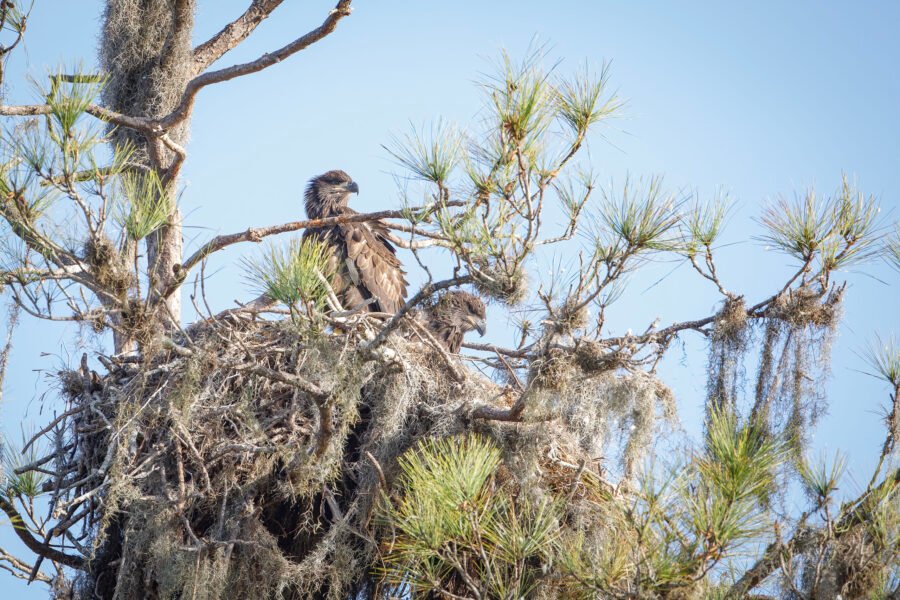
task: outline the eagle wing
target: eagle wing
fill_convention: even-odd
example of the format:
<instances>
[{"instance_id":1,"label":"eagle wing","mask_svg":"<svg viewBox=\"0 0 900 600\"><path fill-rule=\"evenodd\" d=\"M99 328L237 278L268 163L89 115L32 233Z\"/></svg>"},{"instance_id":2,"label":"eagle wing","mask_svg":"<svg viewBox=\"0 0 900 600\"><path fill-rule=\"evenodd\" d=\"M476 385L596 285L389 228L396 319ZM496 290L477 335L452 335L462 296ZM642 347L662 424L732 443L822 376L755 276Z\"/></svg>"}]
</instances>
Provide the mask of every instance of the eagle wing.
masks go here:
<instances>
[{"instance_id":1,"label":"eagle wing","mask_svg":"<svg viewBox=\"0 0 900 600\"><path fill-rule=\"evenodd\" d=\"M400 261L396 256L395 249L387 239L387 229L380 221L369 223L346 223L338 226L345 248L344 266L350 280L364 298L375 297L377 305L372 310L391 313L397 312L404 303L407 290L407 282Z\"/></svg>"},{"instance_id":2,"label":"eagle wing","mask_svg":"<svg viewBox=\"0 0 900 600\"><path fill-rule=\"evenodd\" d=\"M396 313L404 303L407 290L407 284L400 260L396 257L396 251L387 238L387 228L380 222L347 223L329 227L306 230L304 237L314 237L331 248L330 269L333 274L333 286L346 309L351 309L373 297L376 301L369 306L370 311ZM351 209L345 208L341 214L358 214Z\"/></svg>"}]
</instances>

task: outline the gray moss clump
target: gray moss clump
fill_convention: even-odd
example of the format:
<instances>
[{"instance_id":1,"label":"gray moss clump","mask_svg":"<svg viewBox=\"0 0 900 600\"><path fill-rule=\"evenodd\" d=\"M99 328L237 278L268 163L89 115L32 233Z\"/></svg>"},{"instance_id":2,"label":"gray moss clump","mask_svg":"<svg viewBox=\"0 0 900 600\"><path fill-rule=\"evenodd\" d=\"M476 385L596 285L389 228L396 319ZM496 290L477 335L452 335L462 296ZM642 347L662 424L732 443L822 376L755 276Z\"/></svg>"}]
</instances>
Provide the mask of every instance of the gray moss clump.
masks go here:
<instances>
[{"instance_id":1,"label":"gray moss clump","mask_svg":"<svg viewBox=\"0 0 900 600\"><path fill-rule=\"evenodd\" d=\"M103 90L103 102L112 109L129 115L156 118L165 116L178 105L187 83L193 74L193 51L191 37L194 15L194 1L183 2L181 11L174 11L170 3L157 0L110 0L106 5L100 57L104 70L111 75ZM145 139L141 134L125 128L115 129L115 141L118 146L128 144L137 149L138 158L147 153ZM183 144L187 135L187 124L183 123L168 133L172 139Z\"/></svg>"}]
</instances>

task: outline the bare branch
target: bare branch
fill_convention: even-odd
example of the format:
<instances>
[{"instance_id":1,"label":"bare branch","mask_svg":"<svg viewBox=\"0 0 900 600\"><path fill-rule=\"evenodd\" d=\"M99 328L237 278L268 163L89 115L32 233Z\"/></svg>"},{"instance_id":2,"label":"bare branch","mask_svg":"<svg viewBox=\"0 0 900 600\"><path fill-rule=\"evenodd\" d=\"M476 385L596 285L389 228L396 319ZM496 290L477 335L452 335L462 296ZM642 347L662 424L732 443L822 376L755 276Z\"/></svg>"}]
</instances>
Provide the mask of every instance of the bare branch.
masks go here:
<instances>
[{"instance_id":1,"label":"bare branch","mask_svg":"<svg viewBox=\"0 0 900 600\"><path fill-rule=\"evenodd\" d=\"M155 135L161 133L162 129L151 119L130 116L116 112L95 104L91 104L84 110L89 114L103 121L145 133ZM52 110L49 104L40 104L36 105L0 105L0 116L23 116L21 117L48 115Z\"/></svg>"},{"instance_id":2,"label":"bare branch","mask_svg":"<svg viewBox=\"0 0 900 600\"><path fill-rule=\"evenodd\" d=\"M163 130L168 130L184 121L190 114L197 95L202 88L212 84L224 82L242 76L261 71L282 61L332 33L342 19L351 13L351 0L340 0L325 20L322 25L274 52L268 53L253 61L202 74L196 77L188 83L179 105L167 116L157 122Z\"/></svg>"},{"instance_id":3,"label":"bare branch","mask_svg":"<svg viewBox=\"0 0 900 600\"><path fill-rule=\"evenodd\" d=\"M246 365L237 365L232 368L237 371L246 371L296 388L306 393L317 401L326 400L330 394L320 387L298 376L271 369L260 365L250 364Z\"/></svg>"},{"instance_id":4,"label":"bare branch","mask_svg":"<svg viewBox=\"0 0 900 600\"><path fill-rule=\"evenodd\" d=\"M276 8L282 4L284 0L254 0L247 10L239 17L227 25L214 36L194 49L194 75L200 74L213 63L238 45L252 33L260 23L268 17Z\"/></svg>"},{"instance_id":5,"label":"bare branch","mask_svg":"<svg viewBox=\"0 0 900 600\"><path fill-rule=\"evenodd\" d=\"M188 272L205 258L211 254L234 244L251 241L260 242L264 237L310 228L324 227L341 224L363 222L392 218L405 218L409 215L410 209L404 210L391 210L368 213L291 222L279 225L257 228L251 228L242 232L218 236L206 243L189 257L184 263L175 267L176 275L176 283L163 294L164 298L174 292L187 276ZM428 210L432 207L419 207L410 210L416 211ZM449 206L460 206L462 202L448 203Z\"/></svg>"},{"instance_id":6,"label":"bare branch","mask_svg":"<svg viewBox=\"0 0 900 600\"><path fill-rule=\"evenodd\" d=\"M164 183L174 182L177 178L181 168L187 157L187 152L184 147L180 145L170 138L168 134L164 133L159 138L162 144L174 153L175 157L165 173Z\"/></svg>"},{"instance_id":7,"label":"bare branch","mask_svg":"<svg viewBox=\"0 0 900 600\"><path fill-rule=\"evenodd\" d=\"M7 500L5 496L0 495L0 510L4 511L13 524L14 531L19 538L27 548L36 554L57 563L76 569L86 569L85 561L82 557L66 554L39 541L33 537L22 521L22 517L11 502Z\"/></svg>"},{"instance_id":8,"label":"bare branch","mask_svg":"<svg viewBox=\"0 0 900 600\"><path fill-rule=\"evenodd\" d=\"M516 350L501 347L491 344L468 342L463 342L462 347L473 350L489 352L516 358L528 358L528 348Z\"/></svg>"},{"instance_id":9,"label":"bare branch","mask_svg":"<svg viewBox=\"0 0 900 600\"><path fill-rule=\"evenodd\" d=\"M382 344L387 338L399 325L404 316L408 314L410 310L414 308L429 298L436 292L445 289L462 285L471 282L471 276L466 275L433 283L429 283L423 286L418 293L407 301L388 321L375 338L366 344L365 351L372 351Z\"/></svg>"},{"instance_id":10,"label":"bare branch","mask_svg":"<svg viewBox=\"0 0 900 600\"><path fill-rule=\"evenodd\" d=\"M525 406L526 393L522 392L518 397L514 404L508 408L498 408L493 406L483 405L476 407L471 414L472 418L508 422L517 422L521 420L521 416Z\"/></svg>"},{"instance_id":11,"label":"bare branch","mask_svg":"<svg viewBox=\"0 0 900 600\"><path fill-rule=\"evenodd\" d=\"M465 378L465 373L454 363L449 354L442 345L426 327L414 319L409 322L413 328L423 339L440 357L442 361L455 381L463 381Z\"/></svg>"},{"instance_id":12,"label":"bare branch","mask_svg":"<svg viewBox=\"0 0 900 600\"><path fill-rule=\"evenodd\" d=\"M15 577L22 579L27 580L34 569L34 567L12 555L0 548L0 569L5 570ZM34 579L43 583L50 583L52 578L39 571Z\"/></svg>"}]
</instances>

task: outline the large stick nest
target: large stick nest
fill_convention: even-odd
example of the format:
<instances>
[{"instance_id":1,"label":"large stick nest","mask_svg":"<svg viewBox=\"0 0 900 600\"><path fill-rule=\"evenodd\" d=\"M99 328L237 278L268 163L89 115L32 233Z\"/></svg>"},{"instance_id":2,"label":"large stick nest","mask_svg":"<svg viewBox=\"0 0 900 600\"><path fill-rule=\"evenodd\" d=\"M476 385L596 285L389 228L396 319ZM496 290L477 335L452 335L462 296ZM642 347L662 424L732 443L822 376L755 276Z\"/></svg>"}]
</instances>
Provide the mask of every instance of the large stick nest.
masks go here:
<instances>
[{"instance_id":1,"label":"large stick nest","mask_svg":"<svg viewBox=\"0 0 900 600\"><path fill-rule=\"evenodd\" d=\"M336 598L370 584L378 546L374 507L384 491L389 495L397 472L397 457L421 439L476 430L493 438L506 453L505 470L529 493L540 494L568 484L580 465L592 465L619 412L639 426L633 444L645 444L658 400L671 402L671 394L647 374L619 377L608 371L590 376L573 368L582 385L534 386L526 413L517 424L472 419L473 409L479 405L508 406L515 402L513 390L467 369L461 382L447 366L447 357L425 343L395 335L379 351L368 351L359 331L318 332L294 323L230 318L196 326L173 348L148 361L111 363L106 377L91 376L88 371L63 373L63 384L72 406L61 428L57 461L70 476L52 485L61 518L84 516L85 530L69 538L92 556L90 573L79 583L81 597L126 598L255 598L328 596Z\"/></svg>"}]
</instances>

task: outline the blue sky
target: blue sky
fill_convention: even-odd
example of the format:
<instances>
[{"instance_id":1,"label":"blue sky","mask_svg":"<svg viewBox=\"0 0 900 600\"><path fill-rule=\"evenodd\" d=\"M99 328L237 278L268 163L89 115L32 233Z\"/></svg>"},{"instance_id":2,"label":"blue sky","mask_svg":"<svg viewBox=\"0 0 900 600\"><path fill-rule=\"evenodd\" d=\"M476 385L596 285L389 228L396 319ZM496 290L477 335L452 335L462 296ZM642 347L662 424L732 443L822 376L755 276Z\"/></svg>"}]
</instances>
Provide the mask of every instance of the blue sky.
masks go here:
<instances>
[{"instance_id":1,"label":"blue sky","mask_svg":"<svg viewBox=\"0 0 900 600\"><path fill-rule=\"evenodd\" d=\"M381 146L410 126L443 118L464 127L475 122L482 102L474 82L503 48L520 57L534 36L551 45L552 56L564 59L561 71L612 61L611 84L628 102L623 116L592 141L589 162L602 182L633 176L664 175L667 188L710 195L721 185L738 201L718 257L726 285L753 300L767 296L795 267L788 258L767 251L751 238L761 233L755 218L766 199L798 193L813 185L824 194L837 189L842 172L857 179L862 190L878 196L888 220L900 219L900 69L899 4L892 2L685 2L503 1L405 2L398 0L357 0L353 15L329 38L263 73L204 89L197 102L181 196L189 248L214 235L301 218L301 191L307 179L330 168L344 168L362 188L355 207L362 211L397 207L400 199L391 172L396 168ZM900 274L878 263L850 273L845 318L835 343L829 415L822 420L813 443L818 448L849 452L848 494L867 476L883 436L877 413L887 394L882 384L856 371L865 367L857 354L876 333L900 333L897 305ZM23 47L10 59L4 91L7 104L34 100L24 74L40 77L58 65L94 64L102 2L45 0L36 4ZM56 403L39 397L47 387L42 372L78 362L81 340L74 331L27 320L18 332L0 414L5 432L17 435L19 423L41 423ZM656 263L633 279L629 294L610 313L612 330L641 329L659 316L663 323L709 315L717 299L714 289L674 261ZM221 65L250 59L278 47L317 25L332 6L326 1L287 2ZM662 371L677 394L687 432L697 433L704 392L704 343L688 334L683 348L674 348ZM211 259L209 293L223 307L250 296L236 262L256 248L238 246ZM199 0L196 41L201 42L244 9L249 0ZM0 589L14 598L46 598L40 586L27 588L0 572ZM492 339L503 343L509 332L495 325ZM16 547L4 526L0 545ZM491 307L492 323L503 322L502 310Z\"/></svg>"}]
</instances>

